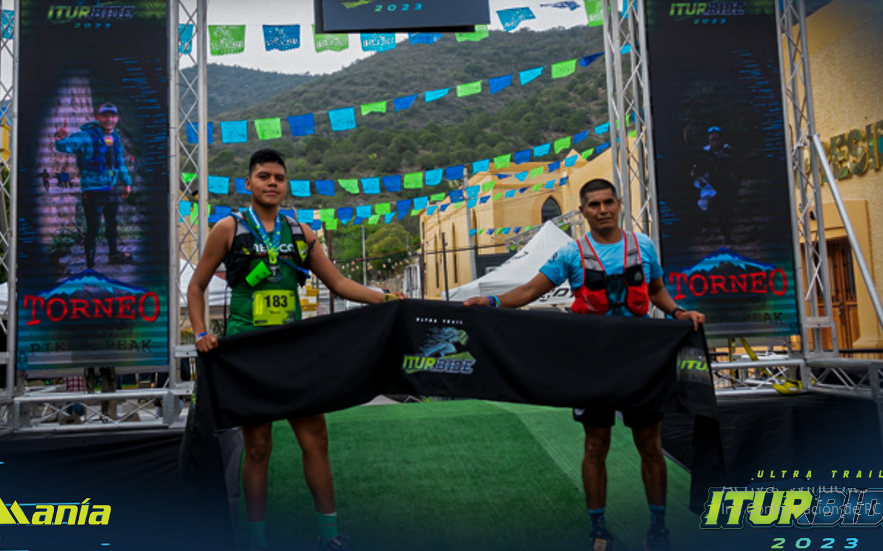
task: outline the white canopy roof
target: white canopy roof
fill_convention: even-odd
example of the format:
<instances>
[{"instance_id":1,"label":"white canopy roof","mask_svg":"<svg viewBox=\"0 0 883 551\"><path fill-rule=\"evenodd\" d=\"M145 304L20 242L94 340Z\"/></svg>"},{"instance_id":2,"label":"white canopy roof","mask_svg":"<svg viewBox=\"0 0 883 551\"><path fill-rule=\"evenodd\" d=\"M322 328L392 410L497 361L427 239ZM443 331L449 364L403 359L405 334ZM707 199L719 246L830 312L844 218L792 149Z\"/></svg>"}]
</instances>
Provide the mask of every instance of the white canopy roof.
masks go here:
<instances>
[{"instance_id":1,"label":"white canopy roof","mask_svg":"<svg viewBox=\"0 0 883 551\"><path fill-rule=\"evenodd\" d=\"M213 276L208 287L208 291L210 314L213 318L223 316L223 312L225 301L229 305L229 291L227 287L226 281L216 276ZM194 273L194 267L184 259L179 259L179 267L182 269L179 286L180 290L180 307L184 309L187 305L187 289ZM0 287L0 316L5 316L8 305L8 296L9 292L7 283L3 283Z\"/></svg>"},{"instance_id":2,"label":"white canopy roof","mask_svg":"<svg viewBox=\"0 0 883 551\"><path fill-rule=\"evenodd\" d=\"M450 301L464 301L470 297L502 294L527 282L537 275L540 269L557 250L573 239L551 222L547 222L527 244L523 249L494 271L476 280L449 291ZM573 302L572 293L568 283L564 283L528 306L559 305L569 305Z\"/></svg>"}]
</instances>

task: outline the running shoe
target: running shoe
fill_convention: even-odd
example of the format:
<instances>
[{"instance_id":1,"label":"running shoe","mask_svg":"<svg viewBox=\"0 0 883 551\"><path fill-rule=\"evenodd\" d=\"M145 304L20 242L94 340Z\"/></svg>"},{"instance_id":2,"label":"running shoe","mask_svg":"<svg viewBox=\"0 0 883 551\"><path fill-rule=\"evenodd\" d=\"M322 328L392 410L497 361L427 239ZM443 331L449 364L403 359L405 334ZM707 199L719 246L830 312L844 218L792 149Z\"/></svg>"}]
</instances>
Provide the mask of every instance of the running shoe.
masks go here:
<instances>
[{"instance_id":1,"label":"running shoe","mask_svg":"<svg viewBox=\"0 0 883 551\"><path fill-rule=\"evenodd\" d=\"M602 526L594 526L590 535L591 544L590 551L615 551L615 548L612 536L606 528Z\"/></svg>"},{"instance_id":2,"label":"running shoe","mask_svg":"<svg viewBox=\"0 0 883 551\"><path fill-rule=\"evenodd\" d=\"M644 551L671 551L671 546L669 540L669 530L664 526L652 524L648 530L643 543Z\"/></svg>"},{"instance_id":3,"label":"running shoe","mask_svg":"<svg viewBox=\"0 0 883 551\"><path fill-rule=\"evenodd\" d=\"M131 255L127 253L119 251L120 252L110 253L108 260L109 264L125 264L132 263L133 259Z\"/></svg>"},{"instance_id":4,"label":"running shoe","mask_svg":"<svg viewBox=\"0 0 883 551\"><path fill-rule=\"evenodd\" d=\"M320 537L319 542L318 551L349 551L349 547L348 543L349 537L344 535L338 535L322 544Z\"/></svg>"}]
</instances>

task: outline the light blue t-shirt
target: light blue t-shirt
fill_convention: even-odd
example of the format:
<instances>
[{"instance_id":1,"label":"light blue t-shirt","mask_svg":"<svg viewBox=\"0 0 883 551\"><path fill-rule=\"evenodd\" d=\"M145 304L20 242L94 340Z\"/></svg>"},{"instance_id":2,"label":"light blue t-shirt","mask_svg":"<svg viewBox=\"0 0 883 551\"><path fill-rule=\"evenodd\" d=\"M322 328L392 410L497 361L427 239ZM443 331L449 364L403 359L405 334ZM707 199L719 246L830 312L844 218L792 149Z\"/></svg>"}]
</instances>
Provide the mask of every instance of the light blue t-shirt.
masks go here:
<instances>
[{"instance_id":1,"label":"light blue t-shirt","mask_svg":"<svg viewBox=\"0 0 883 551\"><path fill-rule=\"evenodd\" d=\"M539 271L545 275L557 286L568 280L572 289L576 289L583 285L584 277L583 265L577 241L572 241L559 249ZM598 244L588 235L608 276L622 274L624 265L624 240L611 244ZM655 246L650 238L643 234L636 233L641 254L641 260L645 277L648 283L663 276L663 272ZM608 278L608 296L612 303L625 302L625 286L621 278ZM625 306L610 308L606 315L619 315L632 316ZM584 249L587 249L585 238L580 238Z\"/></svg>"}]
</instances>

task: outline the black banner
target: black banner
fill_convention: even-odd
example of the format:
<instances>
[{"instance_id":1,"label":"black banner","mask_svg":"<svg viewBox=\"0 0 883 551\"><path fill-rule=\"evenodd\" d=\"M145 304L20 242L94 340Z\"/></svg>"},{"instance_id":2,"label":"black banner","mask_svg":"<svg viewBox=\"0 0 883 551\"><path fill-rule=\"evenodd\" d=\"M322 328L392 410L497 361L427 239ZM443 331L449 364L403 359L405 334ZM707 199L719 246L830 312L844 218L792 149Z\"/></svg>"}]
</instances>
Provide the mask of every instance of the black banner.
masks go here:
<instances>
[{"instance_id":1,"label":"black banner","mask_svg":"<svg viewBox=\"0 0 883 551\"><path fill-rule=\"evenodd\" d=\"M778 39L773 0L749 0L733 2L647 2L648 52L656 156L656 176L661 225L661 255L666 271L664 280L673 298L686 308L700 310L708 316L707 333L721 336L790 335L799 333L791 207L778 51Z\"/></svg>"},{"instance_id":2,"label":"black banner","mask_svg":"<svg viewBox=\"0 0 883 551\"><path fill-rule=\"evenodd\" d=\"M276 328L222 339L219 349L202 357L205 363L198 376L196 419L188 428L183 465L193 473L206 472L218 461L202 455L215 428L229 428L334 411L365 403L382 393L481 399L575 408L686 412L696 416L693 505L697 510L705 500L708 486L721 479L723 467L714 391L703 334L693 331L692 323L638 318L583 316L499 310L437 302L408 300L307 320Z\"/></svg>"},{"instance_id":3,"label":"black banner","mask_svg":"<svg viewBox=\"0 0 883 551\"><path fill-rule=\"evenodd\" d=\"M316 22L317 31L333 33L367 31L398 31L434 29L469 31L471 26L490 23L490 10L487 0L424 0L420 2L391 0L354 1L348 0L313 0L317 17Z\"/></svg>"},{"instance_id":4,"label":"black banner","mask_svg":"<svg viewBox=\"0 0 883 551\"><path fill-rule=\"evenodd\" d=\"M59 2L55 0L22 0L19 16L20 76L18 90L18 158L17 365L20 369L103 366L152 366L168 364L169 277L168 48L166 1L132 0L118 6L99 2Z\"/></svg>"}]
</instances>

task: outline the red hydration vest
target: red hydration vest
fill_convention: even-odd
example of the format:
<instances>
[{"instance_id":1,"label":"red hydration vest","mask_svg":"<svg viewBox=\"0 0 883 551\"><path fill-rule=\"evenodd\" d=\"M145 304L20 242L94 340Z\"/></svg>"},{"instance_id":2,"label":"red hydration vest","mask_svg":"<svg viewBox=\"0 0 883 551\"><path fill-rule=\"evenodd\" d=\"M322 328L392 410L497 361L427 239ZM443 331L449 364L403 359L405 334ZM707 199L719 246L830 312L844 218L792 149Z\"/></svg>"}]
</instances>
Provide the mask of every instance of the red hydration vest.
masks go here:
<instances>
[{"instance_id":1,"label":"red hydration vest","mask_svg":"<svg viewBox=\"0 0 883 551\"><path fill-rule=\"evenodd\" d=\"M641 255L637 235L623 230L624 250L623 274L608 276L587 234L585 237L586 249L580 240L577 241L582 259L584 272L584 284L573 292L575 299L572 308L573 313L604 315L614 306L622 305L622 303L611 304L607 290L608 277L623 277L626 289L626 300L624 304L633 315L643 317L648 313L650 304L648 286L643 270Z\"/></svg>"}]
</instances>

